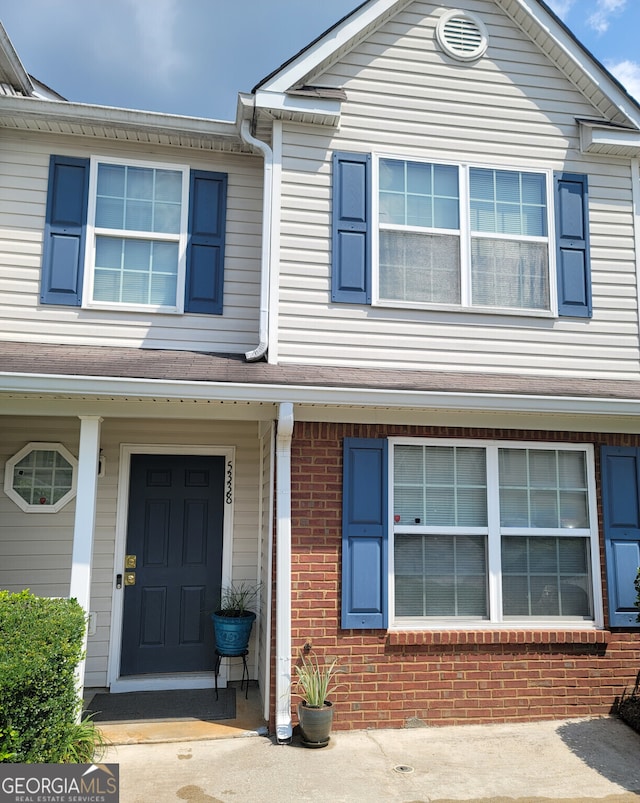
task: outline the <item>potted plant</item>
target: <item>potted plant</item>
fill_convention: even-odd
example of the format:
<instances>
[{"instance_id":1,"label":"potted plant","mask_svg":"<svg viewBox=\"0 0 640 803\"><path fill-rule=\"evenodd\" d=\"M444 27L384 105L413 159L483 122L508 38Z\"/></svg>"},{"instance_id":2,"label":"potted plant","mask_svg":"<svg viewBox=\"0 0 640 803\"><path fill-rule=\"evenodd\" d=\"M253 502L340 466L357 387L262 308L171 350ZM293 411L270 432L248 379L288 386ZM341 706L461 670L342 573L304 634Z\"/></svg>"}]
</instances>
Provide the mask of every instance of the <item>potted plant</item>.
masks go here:
<instances>
[{"instance_id":1,"label":"potted plant","mask_svg":"<svg viewBox=\"0 0 640 803\"><path fill-rule=\"evenodd\" d=\"M254 609L258 599L259 585L251 585L244 582L238 585L233 584L222 589L221 594L221 601L217 610L211 614L214 630L215 648L220 655L231 656L238 656L246 653L251 632L256 616Z\"/></svg>"},{"instance_id":2,"label":"potted plant","mask_svg":"<svg viewBox=\"0 0 640 803\"><path fill-rule=\"evenodd\" d=\"M335 688L335 673L338 660L334 659L331 663L321 664L316 655L310 655L304 650L301 655L301 664L295 666L296 677L293 683L293 693L301 698L301 702L298 706L298 715L303 745L309 747L325 747L329 741L333 718L333 704L328 699L330 689Z\"/></svg>"}]
</instances>

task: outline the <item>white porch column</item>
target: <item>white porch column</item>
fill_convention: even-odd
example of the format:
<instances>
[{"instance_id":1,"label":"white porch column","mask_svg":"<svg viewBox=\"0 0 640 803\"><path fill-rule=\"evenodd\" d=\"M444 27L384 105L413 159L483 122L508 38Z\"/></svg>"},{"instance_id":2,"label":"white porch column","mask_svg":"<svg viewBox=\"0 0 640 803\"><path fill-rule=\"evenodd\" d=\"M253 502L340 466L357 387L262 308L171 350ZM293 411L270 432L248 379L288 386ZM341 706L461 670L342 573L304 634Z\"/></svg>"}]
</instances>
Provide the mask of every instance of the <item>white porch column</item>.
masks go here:
<instances>
[{"instance_id":1,"label":"white porch column","mask_svg":"<svg viewBox=\"0 0 640 803\"><path fill-rule=\"evenodd\" d=\"M78 600L88 618L89 613L91 584L91 569L95 526L100 433L102 418L97 416L80 416L80 433L77 489L75 515L70 588L69 596ZM78 666L77 675L80 694L84 689L85 658ZM86 654L87 636L86 629L83 650Z\"/></svg>"},{"instance_id":2,"label":"white porch column","mask_svg":"<svg viewBox=\"0 0 640 803\"><path fill-rule=\"evenodd\" d=\"M291 699L291 654L292 650L291 637L291 444L294 421L293 403L280 403L276 443L276 631L276 676L275 680L276 710L276 734L278 742L289 742L292 737Z\"/></svg>"}]
</instances>

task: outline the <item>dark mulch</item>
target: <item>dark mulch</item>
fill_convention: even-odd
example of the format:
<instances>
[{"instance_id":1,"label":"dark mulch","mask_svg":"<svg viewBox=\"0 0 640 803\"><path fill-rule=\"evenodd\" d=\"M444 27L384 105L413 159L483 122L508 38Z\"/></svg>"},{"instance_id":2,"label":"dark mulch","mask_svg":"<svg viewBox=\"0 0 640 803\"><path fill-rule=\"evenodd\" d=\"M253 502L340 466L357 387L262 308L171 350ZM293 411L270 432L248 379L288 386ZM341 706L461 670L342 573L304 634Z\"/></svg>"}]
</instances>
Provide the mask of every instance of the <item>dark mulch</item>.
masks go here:
<instances>
[{"instance_id":1,"label":"dark mulch","mask_svg":"<svg viewBox=\"0 0 640 803\"><path fill-rule=\"evenodd\" d=\"M617 712L621 719L624 721L637 732L640 733L640 673L639 671L634 688L630 694L623 693L617 707Z\"/></svg>"}]
</instances>

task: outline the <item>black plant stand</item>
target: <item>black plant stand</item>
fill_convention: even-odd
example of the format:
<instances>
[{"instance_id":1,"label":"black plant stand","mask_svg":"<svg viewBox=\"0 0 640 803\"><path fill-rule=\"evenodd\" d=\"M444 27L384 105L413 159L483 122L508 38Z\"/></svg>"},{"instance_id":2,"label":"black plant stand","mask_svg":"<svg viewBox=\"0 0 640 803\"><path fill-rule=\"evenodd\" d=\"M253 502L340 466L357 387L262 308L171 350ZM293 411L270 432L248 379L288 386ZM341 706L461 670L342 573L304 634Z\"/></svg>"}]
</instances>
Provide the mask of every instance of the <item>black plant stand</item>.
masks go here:
<instances>
[{"instance_id":1,"label":"black plant stand","mask_svg":"<svg viewBox=\"0 0 640 803\"><path fill-rule=\"evenodd\" d=\"M214 667L216 700L218 700L218 676L222 659L225 658L242 658L243 664L243 669L241 685L241 690L245 689L244 685L246 680L246 686L245 699L248 699L249 673L246 658L248 654L249 650L245 650L241 653L226 653L215 649L215 660Z\"/></svg>"}]
</instances>

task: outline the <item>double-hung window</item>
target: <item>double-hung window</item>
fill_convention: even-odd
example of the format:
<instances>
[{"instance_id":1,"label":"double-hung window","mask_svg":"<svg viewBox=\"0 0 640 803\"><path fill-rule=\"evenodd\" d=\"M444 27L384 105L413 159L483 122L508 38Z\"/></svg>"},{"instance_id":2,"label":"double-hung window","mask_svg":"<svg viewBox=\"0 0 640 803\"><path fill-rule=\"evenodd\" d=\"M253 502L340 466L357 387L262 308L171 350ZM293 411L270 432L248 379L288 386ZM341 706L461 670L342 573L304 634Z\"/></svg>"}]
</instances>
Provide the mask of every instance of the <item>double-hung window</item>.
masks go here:
<instances>
[{"instance_id":1,"label":"double-hung window","mask_svg":"<svg viewBox=\"0 0 640 803\"><path fill-rule=\"evenodd\" d=\"M398 441L392 445L392 474L394 619L398 623L453 621L508 623L529 621L550 622L593 622L596 616L593 567L597 554L591 451L582 447L517 444L417 442Z\"/></svg>"},{"instance_id":2,"label":"double-hung window","mask_svg":"<svg viewBox=\"0 0 640 803\"><path fill-rule=\"evenodd\" d=\"M137 312L223 314L225 232L228 176L222 173L191 169L184 165L131 161L100 157L86 158L52 155L50 162L42 267L40 303Z\"/></svg>"},{"instance_id":3,"label":"double-hung window","mask_svg":"<svg viewBox=\"0 0 640 803\"><path fill-rule=\"evenodd\" d=\"M587 175L488 165L459 164L337 151L333 156L331 298L334 303L363 304L420 309L437 309L550 316L592 317L590 269L588 184Z\"/></svg>"},{"instance_id":4,"label":"double-hung window","mask_svg":"<svg viewBox=\"0 0 640 803\"><path fill-rule=\"evenodd\" d=\"M141 307L182 312L185 266L188 196L188 170L180 167L132 164L93 159L90 189L88 263L93 268L85 285L85 306Z\"/></svg>"},{"instance_id":5,"label":"double-hung window","mask_svg":"<svg viewBox=\"0 0 640 803\"><path fill-rule=\"evenodd\" d=\"M475 308L503 308L545 312L551 309L548 188L549 178L546 173L441 164L383 158L378 161L378 301L417 305L425 304L454 305Z\"/></svg>"}]
</instances>

